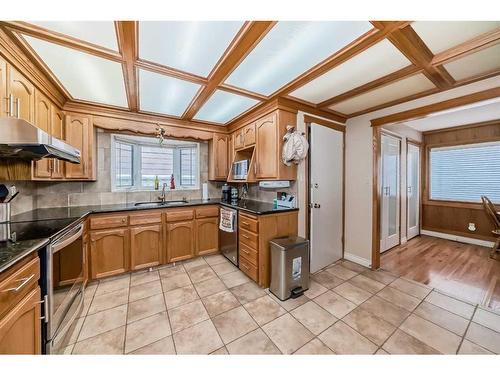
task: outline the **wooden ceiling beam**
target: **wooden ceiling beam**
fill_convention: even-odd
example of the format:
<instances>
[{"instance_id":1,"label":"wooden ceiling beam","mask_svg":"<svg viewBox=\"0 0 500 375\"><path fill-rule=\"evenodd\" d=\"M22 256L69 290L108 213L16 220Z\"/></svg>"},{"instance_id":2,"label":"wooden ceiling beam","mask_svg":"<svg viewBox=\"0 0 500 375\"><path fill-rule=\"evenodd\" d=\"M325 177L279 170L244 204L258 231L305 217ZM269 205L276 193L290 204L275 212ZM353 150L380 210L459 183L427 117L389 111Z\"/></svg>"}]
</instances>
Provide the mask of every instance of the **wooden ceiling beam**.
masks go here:
<instances>
[{"instance_id":1,"label":"wooden ceiling beam","mask_svg":"<svg viewBox=\"0 0 500 375\"><path fill-rule=\"evenodd\" d=\"M479 102L497 98L500 97L500 87L494 88L451 99L417 108L385 116L371 120L371 126L381 126L383 125L399 123L405 121L413 120L427 117L433 114Z\"/></svg>"},{"instance_id":2,"label":"wooden ceiling beam","mask_svg":"<svg viewBox=\"0 0 500 375\"><path fill-rule=\"evenodd\" d=\"M250 52L275 24L277 22L271 21L252 21L246 23L242 29L210 75L209 75L207 84L200 90L184 113L182 118L186 120L191 120L202 106L210 97L215 91L220 84L222 84L229 75Z\"/></svg>"},{"instance_id":3,"label":"wooden ceiling beam","mask_svg":"<svg viewBox=\"0 0 500 375\"><path fill-rule=\"evenodd\" d=\"M137 59L135 63L136 67L154 72L159 74L166 75L183 80L189 81L195 83L202 85L206 85L208 83L208 79L200 76L169 67L163 65L148 61Z\"/></svg>"},{"instance_id":4,"label":"wooden ceiling beam","mask_svg":"<svg viewBox=\"0 0 500 375\"><path fill-rule=\"evenodd\" d=\"M138 111L139 108L137 70L135 66L135 62L137 59L137 23L134 21L115 21L115 26L117 33L119 48L123 58L123 66L125 86L126 90L129 109L134 112Z\"/></svg>"}]
</instances>

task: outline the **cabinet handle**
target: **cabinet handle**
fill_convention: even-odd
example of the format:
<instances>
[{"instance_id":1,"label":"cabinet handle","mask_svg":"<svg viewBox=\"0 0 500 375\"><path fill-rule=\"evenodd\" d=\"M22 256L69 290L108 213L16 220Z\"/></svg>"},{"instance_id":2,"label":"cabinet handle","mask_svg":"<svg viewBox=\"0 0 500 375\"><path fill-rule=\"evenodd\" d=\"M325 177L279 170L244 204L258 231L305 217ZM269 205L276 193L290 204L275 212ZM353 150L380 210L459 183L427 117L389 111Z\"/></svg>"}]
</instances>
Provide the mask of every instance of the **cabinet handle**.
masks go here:
<instances>
[{"instance_id":1,"label":"cabinet handle","mask_svg":"<svg viewBox=\"0 0 500 375\"><path fill-rule=\"evenodd\" d=\"M6 101L6 108L5 112L9 118L10 115L11 116L12 116L13 106L13 96L11 93L9 96L4 98Z\"/></svg>"},{"instance_id":2,"label":"cabinet handle","mask_svg":"<svg viewBox=\"0 0 500 375\"><path fill-rule=\"evenodd\" d=\"M25 287L35 276L35 274L30 275L32 276L22 279L21 279L18 281L22 281L18 286L14 288L10 288L3 291L4 292L12 292L16 293Z\"/></svg>"},{"instance_id":3,"label":"cabinet handle","mask_svg":"<svg viewBox=\"0 0 500 375\"><path fill-rule=\"evenodd\" d=\"M247 226L250 224L248 222L242 221L242 224Z\"/></svg>"},{"instance_id":4,"label":"cabinet handle","mask_svg":"<svg viewBox=\"0 0 500 375\"><path fill-rule=\"evenodd\" d=\"M246 254L250 254L249 251L242 248L240 249Z\"/></svg>"},{"instance_id":5,"label":"cabinet handle","mask_svg":"<svg viewBox=\"0 0 500 375\"><path fill-rule=\"evenodd\" d=\"M246 264L242 263L241 263L245 269L246 268L248 271L249 269L249 268Z\"/></svg>"},{"instance_id":6,"label":"cabinet handle","mask_svg":"<svg viewBox=\"0 0 500 375\"><path fill-rule=\"evenodd\" d=\"M21 103L19 98L16 98L15 103L16 101L16 117L19 118L20 118Z\"/></svg>"},{"instance_id":7,"label":"cabinet handle","mask_svg":"<svg viewBox=\"0 0 500 375\"><path fill-rule=\"evenodd\" d=\"M123 218L120 220L124 223L127 221L125 220L127 219Z\"/></svg>"},{"instance_id":8,"label":"cabinet handle","mask_svg":"<svg viewBox=\"0 0 500 375\"><path fill-rule=\"evenodd\" d=\"M247 235L243 234L242 235L244 238L249 239L249 237Z\"/></svg>"}]
</instances>

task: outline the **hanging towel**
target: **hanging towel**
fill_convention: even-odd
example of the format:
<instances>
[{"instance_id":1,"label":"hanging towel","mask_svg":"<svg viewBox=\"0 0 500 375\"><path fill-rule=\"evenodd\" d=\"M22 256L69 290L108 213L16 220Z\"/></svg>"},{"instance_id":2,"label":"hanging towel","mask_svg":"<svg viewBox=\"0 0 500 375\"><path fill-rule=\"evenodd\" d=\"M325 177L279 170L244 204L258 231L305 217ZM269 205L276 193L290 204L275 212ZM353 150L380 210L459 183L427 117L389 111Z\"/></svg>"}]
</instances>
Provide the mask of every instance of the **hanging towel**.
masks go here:
<instances>
[{"instance_id":1,"label":"hanging towel","mask_svg":"<svg viewBox=\"0 0 500 375\"><path fill-rule=\"evenodd\" d=\"M219 228L224 231L227 232L231 233L235 231L234 224L235 215L234 217L234 211L230 210L227 210L222 207L220 209L220 221Z\"/></svg>"},{"instance_id":2,"label":"hanging towel","mask_svg":"<svg viewBox=\"0 0 500 375\"><path fill-rule=\"evenodd\" d=\"M290 167L293 164L299 164L307 155L309 145L307 140L301 133L297 131L287 132L284 136L284 144L283 148L282 157L283 163Z\"/></svg>"}]
</instances>

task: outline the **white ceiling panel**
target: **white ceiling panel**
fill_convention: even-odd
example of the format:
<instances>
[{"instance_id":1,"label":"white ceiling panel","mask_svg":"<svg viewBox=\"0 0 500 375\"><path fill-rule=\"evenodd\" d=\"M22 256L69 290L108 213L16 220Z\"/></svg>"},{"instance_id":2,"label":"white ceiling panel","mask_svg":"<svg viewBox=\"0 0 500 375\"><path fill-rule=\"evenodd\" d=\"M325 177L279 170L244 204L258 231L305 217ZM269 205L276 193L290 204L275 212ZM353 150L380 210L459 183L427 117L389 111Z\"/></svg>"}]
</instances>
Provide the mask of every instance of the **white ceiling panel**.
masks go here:
<instances>
[{"instance_id":1,"label":"white ceiling panel","mask_svg":"<svg viewBox=\"0 0 500 375\"><path fill-rule=\"evenodd\" d=\"M372 25L368 22L362 21L301 22L289 21L283 21L276 24L226 80L226 83L265 95L269 95L339 50L371 29Z\"/></svg>"},{"instance_id":2,"label":"white ceiling panel","mask_svg":"<svg viewBox=\"0 0 500 375\"><path fill-rule=\"evenodd\" d=\"M76 99L116 106L127 107L127 101L122 66L120 63L108 60L89 54L27 36L23 36L29 44L71 95Z\"/></svg>"},{"instance_id":3,"label":"white ceiling panel","mask_svg":"<svg viewBox=\"0 0 500 375\"><path fill-rule=\"evenodd\" d=\"M500 43L494 46L466 56L462 58L458 59L443 65L456 81L472 77L482 73L484 73L498 69L500 69Z\"/></svg>"},{"instance_id":4,"label":"white ceiling panel","mask_svg":"<svg viewBox=\"0 0 500 375\"><path fill-rule=\"evenodd\" d=\"M422 74L417 74L382 87L357 96L331 106L330 108L345 114L350 114L356 112L395 100L435 88L434 84Z\"/></svg>"},{"instance_id":5,"label":"white ceiling panel","mask_svg":"<svg viewBox=\"0 0 500 375\"><path fill-rule=\"evenodd\" d=\"M139 69L139 83L140 109L144 111L159 113L176 116L181 116L187 108L190 103L201 86L198 84L145 70Z\"/></svg>"},{"instance_id":6,"label":"white ceiling panel","mask_svg":"<svg viewBox=\"0 0 500 375\"><path fill-rule=\"evenodd\" d=\"M438 53L472 39L484 33L500 27L500 21L418 21L411 24L411 26L434 54Z\"/></svg>"},{"instance_id":7,"label":"white ceiling panel","mask_svg":"<svg viewBox=\"0 0 500 375\"><path fill-rule=\"evenodd\" d=\"M242 21L145 21L139 23L139 58L154 62L205 77L209 74L243 25Z\"/></svg>"},{"instance_id":8,"label":"white ceiling panel","mask_svg":"<svg viewBox=\"0 0 500 375\"><path fill-rule=\"evenodd\" d=\"M256 100L248 97L238 95L217 89L214 94L210 98L202 107L198 112L194 118L200 120L208 121L222 124L226 123L260 102Z\"/></svg>"},{"instance_id":9,"label":"white ceiling panel","mask_svg":"<svg viewBox=\"0 0 500 375\"><path fill-rule=\"evenodd\" d=\"M350 59L296 90L289 95L314 103L318 103L343 93L396 71L411 64L407 58L387 40L384 40Z\"/></svg>"},{"instance_id":10,"label":"white ceiling panel","mask_svg":"<svg viewBox=\"0 0 500 375\"><path fill-rule=\"evenodd\" d=\"M118 47L116 31L113 21L33 21L35 22L30 21L29 23L69 36L97 45L118 51Z\"/></svg>"}]
</instances>

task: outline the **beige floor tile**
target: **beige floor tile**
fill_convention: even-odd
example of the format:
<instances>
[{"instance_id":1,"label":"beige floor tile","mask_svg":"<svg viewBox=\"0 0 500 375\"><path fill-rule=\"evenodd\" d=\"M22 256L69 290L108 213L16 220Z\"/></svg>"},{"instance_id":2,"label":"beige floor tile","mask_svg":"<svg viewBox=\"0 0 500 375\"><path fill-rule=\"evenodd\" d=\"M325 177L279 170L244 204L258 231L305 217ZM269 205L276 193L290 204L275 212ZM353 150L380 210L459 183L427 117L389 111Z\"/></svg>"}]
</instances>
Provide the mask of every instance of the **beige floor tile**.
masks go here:
<instances>
[{"instance_id":1,"label":"beige floor tile","mask_svg":"<svg viewBox=\"0 0 500 375\"><path fill-rule=\"evenodd\" d=\"M214 317L212 320L224 343L227 344L244 335L251 331L255 330L258 326L252 318L244 308L241 306Z\"/></svg>"},{"instance_id":2,"label":"beige floor tile","mask_svg":"<svg viewBox=\"0 0 500 375\"><path fill-rule=\"evenodd\" d=\"M167 312L162 312L160 313L127 325L125 343L125 353L129 353L159 340L172 334L171 333Z\"/></svg>"},{"instance_id":3,"label":"beige floor tile","mask_svg":"<svg viewBox=\"0 0 500 375\"><path fill-rule=\"evenodd\" d=\"M188 285L188 286L172 290L164 293L167 309L171 309L199 299L199 297L195 289L192 285Z\"/></svg>"},{"instance_id":4,"label":"beige floor tile","mask_svg":"<svg viewBox=\"0 0 500 375\"><path fill-rule=\"evenodd\" d=\"M53 353L51 354L62 355L71 355L75 344L73 344L59 349L57 350Z\"/></svg>"},{"instance_id":5,"label":"beige floor tile","mask_svg":"<svg viewBox=\"0 0 500 375\"><path fill-rule=\"evenodd\" d=\"M397 306L405 309L409 311L413 311L417 307L421 300L388 286L379 292L377 296L384 299L389 302Z\"/></svg>"},{"instance_id":6,"label":"beige floor tile","mask_svg":"<svg viewBox=\"0 0 500 375\"><path fill-rule=\"evenodd\" d=\"M450 332L440 327L433 323L413 314L411 314L399 328L406 333L411 335L422 342L444 354L455 354L461 341L461 337Z\"/></svg>"},{"instance_id":7,"label":"beige floor tile","mask_svg":"<svg viewBox=\"0 0 500 375\"><path fill-rule=\"evenodd\" d=\"M178 265L170 267L159 269L159 274L160 278L168 278L181 275L185 275L187 273L183 265L182 264L178 264Z\"/></svg>"},{"instance_id":8,"label":"beige floor tile","mask_svg":"<svg viewBox=\"0 0 500 375\"><path fill-rule=\"evenodd\" d=\"M216 254L212 255L204 256L205 261L211 266L227 262L226 258L220 254Z\"/></svg>"},{"instance_id":9,"label":"beige floor tile","mask_svg":"<svg viewBox=\"0 0 500 375\"><path fill-rule=\"evenodd\" d=\"M117 291L110 292L106 294L99 295L94 297L87 314L94 314L101 311L107 310L107 309L126 304L128 303L129 293L129 289L125 288Z\"/></svg>"},{"instance_id":10,"label":"beige floor tile","mask_svg":"<svg viewBox=\"0 0 500 375\"><path fill-rule=\"evenodd\" d=\"M346 323L371 341L378 345L382 345L387 338L396 330L395 326L376 316L361 308L357 308L342 319Z\"/></svg>"},{"instance_id":11,"label":"beige floor tile","mask_svg":"<svg viewBox=\"0 0 500 375\"><path fill-rule=\"evenodd\" d=\"M352 302L337 294L331 291L329 291L314 299L315 302L337 318L339 319L342 318L355 308L357 306Z\"/></svg>"},{"instance_id":12,"label":"beige floor tile","mask_svg":"<svg viewBox=\"0 0 500 375\"><path fill-rule=\"evenodd\" d=\"M239 285L230 289L234 296L238 299L241 304L245 304L263 296L266 295L265 289L260 288L255 282L252 281L247 283Z\"/></svg>"},{"instance_id":13,"label":"beige floor tile","mask_svg":"<svg viewBox=\"0 0 500 375\"><path fill-rule=\"evenodd\" d=\"M357 275L359 273L346 268L339 264L327 268L326 271L342 279L347 280Z\"/></svg>"},{"instance_id":14,"label":"beige floor tile","mask_svg":"<svg viewBox=\"0 0 500 375\"><path fill-rule=\"evenodd\" d=\"M229 354L225 346L222 347L210 353L210 355L227 355Z\"/></svg>"},{"instance_id":15,"label":"beige floor tile","mask_svg":"<svg viewBox=\"0 0 500 375\"><path fill-rule=\"evenodd\" d=\"M316 338L309 342L293 353L295 355L331 355L335 354L323 343L318 339Z\"/></svg>"},{"instance_id":16,"label":"beige floor tile","mask_svg":"<svg viewBox=\"0 0 500 375\"><path fill-rule=\"evenodd\" d=\"M342 279L325 270L312 275L311 278L318 283L328 289L334 288L335 287L343 283L345 279Z\"/></svg>"},{"instance_id":17,"label":"beige floor tile","mask_svg":"<svg viewBox=\"0 0 500 375\"><path fill-rule=\"evenodd\" d=\"M169 336L162 339L147 345L134 351L128 354L147 355L171 355L176 354L172 336Z\"/></svg>"},{"instance_id":18,"label":"beige floor tile","mask_svg":"<svg viewBox=\"0 0 500 375\"><path fill-rule=\"evenodd\" d=\"M448 311L430 303L423 301L417 308L413 313L440 326L458 335L463 336L467 328L469 321L461 316L454 314Z\"/></svg>"},{"instance_id":19,"label":"beige floor tile","mask_svg":"<svg viewBox=\"0 0 500 375\"><path fill-rule=\"evenodd\" d=\"M93 314L86 317L79 335L78 342L86 339L125 325L127 316L127 305L122 305L117 307L116 307Z\"/></svg>"},{"instance_id":20,"label":"beige floor tile","mask_svg":"<svg viewBox=\"0 0 500 375\"><path fill-rule=\"evenodd\" d=\"M177 353L178 354L209 354L222 347L223 347L223 343L220 338L214 325L211 320L206 320L174 334L173 337Z\"/></svg>"},{"instance_id":21,"label":"beige floor tile","mask_svg":"<svg viewBox=\"0 0 500 375\"><path fill-rule=\"evenodd\" d=\"M344 267L349 269L357 273L360 273L365 271L369 269L368 268L359 264L347 260L343 260L340 264Z\"/></svg>"},{"instance_id":22,"label":"beige floor tile","mask_svg":"<svg viewBox=\"0 0 500 375\"><path fill-rule=\"evenodd\" d=\"M385 287L385 284L382 283L360 274L356 276L349 280L351 284L369 292L373 294L377 293Z\"/></svg>"},{"instance_id":23,"label":"beige floor tile","mask_svg":"<svg viewBox=\"0 0 500 375\"><path fill-rule=\"evenodd\" d=\"M391 283L390 286L400 291L422 300L433 290L429 287L422 284L417 283L413 281L404 279L402 278L398 278Z\"/></svg>"},{"instance_id":24,"label":"beige floor tile","mask_svg":"<svg viewBox=\"0 0 500 375\"><path fill-rule=\"evenodd\" d=\"M377 346L350 327L342 321L339 321L318 336L318 338L337 354L373 354L377 350Z\"/></svg>"},{"instance_id":25,"label":"beige floor tile","mask_svg":"<svg viewBox=\"0 0 500 375\"><path fill-rule=\"evenodd\" d=\"M346 282L334 288L333 291L354 303L359 305L365 301L372 296L372 294L348 282Z\"/></svg>"},{"instance_id":26,"label":"beige floor tile","mask_svg":"<svg viewBox=\"0 0 500 375\"><path fill-rule=\"evenodd\" d=\"M497 332L500 332L500 315L496 313L487 310L480 307L478 307L473 317L472 321L482 325L491 329Z\"/></svg>"},{"instance_id":27,"label":"beige floor tile","mask_svg":"<svg viewBox=\"0 0 500 375\"><path fill-rule=\"evenodd\" d=\"M129 303L128 308L128 313L127 322L130 323L147 317L158 313L166 310L166 308L163 294L159 294L139 300Z\"/></svg>"},{"instance_id":28,"label":"beige floor tile","mask_svg":"<svg viewBox=\"0 0 500 375\"><path fill-rule=\"evenodd\" d=\"M278 354L282 354L279 350L260 328L259 328L243 336L227 345L227 349L229 354L246 355L255 355Z\"/></svg>"},{"instance_id":29,"label":"beige floor tile","mask_svg":"<svg viewBox=\"0 0 500 375\"><path fill-rule=\"evenodd\" d=\"M205 261L203 257L198 257L196 258L184 261L183 264L184 267L186 271L188 271L192 269L200 266L204 266L208 265L206 261Z\"/></svg>"},{"instance_id":30,"label":"beige floor tile","mask_svg":"<svg viewBox=\"0 0 500 375\"><path fill-rule=\"evenodd\" d=\"M191 268L187 271L190 278L193 283L197 283L210 279L215 278L218 276L216 274L209 265L205 263L204 265L201 265L194 267Z\"/></svg>"},{"instance_id":31,"label":"beige floor tile","mask_svg":"<svg viewBox=\"0 0 500 375\"><path fill-rule=\"evenodd\" d=\"M384 284L389 284L397 278L395 275L393 275L386 271L380 270L375 271L371 270L367 270L362 273L362 275Z\"/></svg>"},{"instance_id":32,"label":"beige floor tile","mask_svg":"<svg viewBox=\"0 0 500 375\"><path fill-rule=\"evenodd\" d=\"M202 301L209 315L209 316L213 317L241 305L238 301L234 296L229 290L226 290L203 298Z\"/></svg>"},{"instance_id":33,"label":"beige floor tile","mask_svg":"<svg viewBox=\"0 0 500 375\"><path fill-rule=\"evenodd\" d=\"M196 290L201 298L226 290L226 287L222 281L218 278L213 278L215 279L210 279L202 282L194 284L194 286Z\"/></svg>"},{"instance_id":34,"label":"beige floor tile","mask_svg":"<svg viewBox=\"0 0 500 375\"><path fill-rule=\"evenodd\" d=\"M317 282L310 280L309 287L309 289L304 292L304 295L310 299L313 299L320 295L328 290L328 289Z\"/></svg>"},{"instance_id":35,"label":"beige floor tile","mask_svg":"<svg viewBox=\"0 0 500 375\"><path fill-rule=\"evenodd\" d=\"M292 353L304 345L315 336L289 314L286 314L264 325L262 328L267 335L279 349L283 354L290 354Z\"/></svg>"},{"instance_id":36,"label":"beige floor tile","mask_svg":"<svg viewBox=\"0 0 500 375\"><path fill-rule=\"evenodd\" d=\"M302 295L296 298L290 298L284 301L282 301L272 293L269 293L269 296L285 309L285 310L290 311L308 302L310 300L304 295Z\"/></svg>"},{"instance_id":37,"label":"beige floor tile","mask_svg":"<svg viewBox=\"0 0 500 375\"><path fill-rule=\"evenodd\" d=\"M79 335L85 319L83 316L74 320L70 327L65 335L63 335L58 341L57 339L53 342L54 346L62 348L70 346L77 342ZM66 354L61 352L60 354ZM66 353L67 355L71 353Z\"/></svg>"},{"instance_id":38,"label":"beige floor tile","mask_svg":"<svg viewBox=\"0 0 500 375\"><path fill-rule=\"evenodd\" d=\"M248 282L251 281L243 272L239 271L236 271L231 273L225 274L220 276L220 278L226 286L226 287L231 288Z\"/></svg>"},{"instance_id":39,"label":"beige floor tile","mask_svg":"<svg viewBox=\"0 0 500 375\"><path fill-rule=\"evenodd\" d=\"M364 309L378 317L394 325L394 326L398 326L409 316L410 312L397 306L390 303L383 299L376 296L372 297L359 306Z\"/></svg>"},{"instance_id":40,"label":"beige floor tile","mask_svg":"<svg viewBox=\"0 0 500 375\"><path fill-rule=\"evenodd\" d=\"M433 290L426 298L425 300L435 305L468 319L472 317L474 310L474 306L470 304L451 297Z\"/></svg>"},{"instance_id":41,"label":"beige floor tile","mask_svg":"<svg viewBox=\"0 0 500 375\"><path fill-rule=\"evenodd\" d=\"M124 346L125 326L123 326L118 328L105 332L82 341L77 342L74 347L72 354L123 354Z\"/></svg>"},{"instance_id":42,"label":"beige floor tile","mask_svg":"<svg viewBox=\"0 0 500 375\"><path fill-rule=\"evenodd\" d=\"M161 280L163 292L165 292L182 287L186 286L191 285L191 281L187 273L183 273L169 277L163 278Z\"/></svg>"},{"instance_id":43,"label":"beige floor tile","mask_svg":"<svg viewBox=\"0 0 500 375\"><path fill-rule=\"evenodd\" d=\"M500 354L500 333L478 324L472 321L466 333L465 338L479 345L484 348L489 350L497 354Z\"/></svg>"},{"instance_id":44,"label":"beige floor tile","mask_svg":"<svg viewBox=\"0 0 500 375\"><path fill-rule=\"evenodd\" d=\"M105 279L100 281L94 296L102 295L111 292L123 289L128 288L130 284L130 275L126 273L126 275L114 277L109 279Z\"/></svg>"},{"instance_id":45,"label":"beige floor tile","mask_svg":"<svg viewBox=\"0 0 500 375\"><path fill-rule=\"evenodd\" d=\"M214 265L211 266L211 267L216 274L220 276L221 275L233 272L239 269L229 262L223 262L225 263L221 263Z\"/></svg>"},{"instance_id":46,"label":"beige floor tile","mask_svg":"<svg viewBox=\"0 0 500 375\"><path fill-rule=\"evenodd\" d=\"M266 295L244 305L245 308L259 325L263 325L273 320L286 313L286 310L280 306L277 302L267 295Z\"/></svg>"},{"instance_id":47,"label":"beige floor tile","mask_svg":"<svg viewBox=\"0 0 500 375\"><path fill-rule=\"evenodd\" d=\"M459 350L458 354L495 354L488 350L466 339L464 339Z\"/></svg>"},{"instance_id":48,"label":"beige floor tile","mask_svg":"<svg viewBox=\"0 0 500 375\"><path fill-rule=\"evenodd\" d=\"M332 315L314 302L310 301L306 303L295 309L290 312L295 319L296 319L314 334L317 335L319 334L330 326L338 320Z\"/></svg>"},{"instance_id":49,"label":"beige floor tile","mask_svg":"<svg viewBox=\"0 0 500 375\"><path fill-rule=\"evenodd\" d=\"M159 273L157 270L151 271L146 271L138 272L131 274L131 280L130 285L131 287L146 283L153 281L160 280Z\"/></svg>"},{"instance_id":50,"label":"beige floor tile","mask_svg":"<svg viewBox=\"0 0 500 375\"><path fill-rule=\"evenodd\" d=\"M87 285L84 290L84 296L82 309L77 315L77 317L85 317L88 313L88 311L93 300L98 284L98 282L93 282L91 285Z\"/></svg>"},{"instance_id":51,"label":"beige floor tile","mask_svg":"<svg viewBox=\"0 0 500 375\"><path fill-rule=\"evenodd\" d=\"M200 300L195 301L173 309L169 310L169 314L171 326L173 332L178 332L196 324L209 318L208 314Z\"/></svg>"},{"instance_id":52,"label":"beige floor tile","mask_svg":"<svg viewBox=\"0 0 500 375\"><path fill-rule=\"evenodd\" d=\"M157 280L149 282L134 286L130 288L129 301L131 302L148 297L158 294L162 294L162 286L160 280Z\"/></svg>"},{"instance_id":53,"label":"beige floor tile","mask_svg":"<svg viewBox=\"0 0 500 375\"><path fill-rule=\"evenodd\" d=\"M439 352L433 348L429 346L412 336L398 329L384 344L383 347L384 350L391 354L439 354Z\"/></svg>"}]
</instances>

